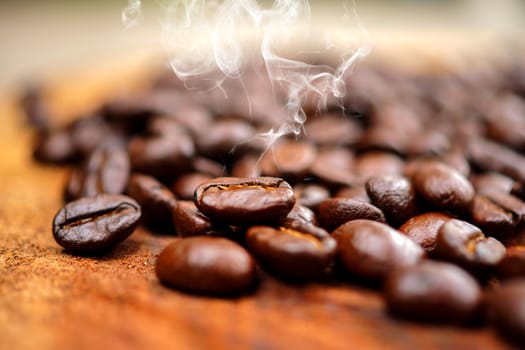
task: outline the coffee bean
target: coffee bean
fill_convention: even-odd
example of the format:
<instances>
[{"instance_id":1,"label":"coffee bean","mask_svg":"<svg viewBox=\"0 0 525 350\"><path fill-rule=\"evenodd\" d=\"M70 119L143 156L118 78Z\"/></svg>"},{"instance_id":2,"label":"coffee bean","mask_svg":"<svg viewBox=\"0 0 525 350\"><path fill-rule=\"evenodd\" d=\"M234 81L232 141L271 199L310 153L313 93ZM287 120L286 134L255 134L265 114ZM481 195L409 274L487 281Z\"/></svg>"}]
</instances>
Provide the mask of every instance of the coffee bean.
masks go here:
<instances>
[{"instance_id":1,"label":"coffee bean","mask_svg":"<svg viewBox=\"0 0 525 350\"><path fill-rule=\"evenodd\" d=\"M20 105L25 115L26 120L30 126L32 126L42 130L47 128L51 121L51 113L50 108L44 95L43 87L36 85L28 86L23 93L20 99Z\"/></svg>"},{"instance_id":2,"label":"coffee bean","mask_svg":"<svg viewBox=\"0 0 525 350\"><path fill-rule=\"evenodd\" d=\"M357 143L362 133L362 129L359 123L354 118L342 116L341 114L327 113L314 117L316 118L308 118L305 124L305 134L307 138L318 145L327 146L353 145Z\"/></svg>"},{"instance_id":3,"label":"coffee bean","mask_svg":"<svg viewBox=\"0 0 525 350\"><path fill-rule=\"evenodd\" d=\"M246 141L255 136L255 131L253 127L242 120L230 119L216 121L209 129L201 129L195 140L200 154L214 159L227 157L232 155L231 151L235 151L235 154L240 154L253 149L253 144Z\"/></svg>"},{"instance_id":4,"label":"coffee bean","mask_svg":"<svg viewBox=\"0 0 525 350\"><path fill-rule=\"evenodd\" d=\"M481 228L483 232L493 236L504 237L512 235L515 231L518 220L516 220L512 213L501 207L485 196L480 195L476 195L473 204L471 212L471 222L475 225Z\"/></svg>"},{"instance_id":5,"label":"coffee bean","mask_svg":"<svg viewBox=\"0 0 525 350\"><path fill-rule=\"evenodd\" d=\"M339 189L334 195L335 198L345 198L357 200L362 202L371 203L371 200L367 193L366 188L364 185L358 184L358 185L351 187L344 187Z\"/></svg>"},{"instance_id":6,"label":"coffee bean","mask_svg":"<svg viewBox=\"0 0 525 350\"><path fill-rule=\"evenodd\" d=\"M283 177L287 179L301 179L306 176L310 167L316 158L317 150L313 145L307 142L293 141L283 141L276 144L261 158L260 165L262 174L266 176L274 176Z\"/></svg>"},{"instance_id":7,"label":"coffee bean","mask_svg":"<svg viewBox=\"0 0 525 350\"><path fill-rule=\"evenodd\" d=\"M521 278L525 278L525 246L513 246L507 248L506 253L502 260L499 263L497 267L497 274L500 279Z\"/></svg>"},{"instance_id":8,"label":"coffee bean","mask_svg":"<svg viewBox=\"0 0 525 350\"><path fill-rule=\"evenodd\" d=\"M433 255L440 259L455 263L476 274L482 274L495 267L505 255L505 248L502 243L492 237L485 237L479 228L467 222L456 219L451 219L442 225L436 238L436 244Z\"/></svg>"},{"instance_id":9,"label":"coffee bean","mask_svg":"<svg viewBox=\"0 0 525 350\"><path fill-rule=\"evenodd\" d=\"M208 175L212 177L218 177L225 176L225 166L217 162L207 158L203 157L196 157L192 159L191 164L192 169L196 172Z\"/></svg>"},{"instance_id":10,"label":"coffee bean","mask_svg":"<svg viewBox=\"0 0 525 350\"><path fill-rule=\"evenodd\" d=\"M78 155L73 144L69 131L64 128L58 128L54 129L45 129L38 132L35 138L33 155L38 161L50 163L65 163L70 162L78 158Z\"/></svg>"},{"instance_id":11,"label":"coffee bean","mask_svg":"<svg viewBox=\"0 0 525 350\"><path fill-rule=\"evenodd\" d=\"M104 193L111 194L121 194L124 190L128 182L130 169L130 163L127 153L119 147L106 147L102 146L93 152L88 158L82 168L75 168L72 172L67 185L65 196L68 201L88 196L93 196Z\"/></svg>"},{"instance_id":12,"label":"coffee bean","mask_svg":"<svg viewBox=\"0 0 525 350\"><path fill-rule=\"evenodd\" d=\"M156 274L161 282L168 286L186 291L197 293L222 295L237 294L247 291L254 283L256 279L255 262L248 252L241 246L227 239L216 237L192 237L179 239L169 245L160 253L156 265Z\"/></svg>"},{"instance_id":13,"label":"coffee bean","mask_svg":"<svg viewBox=\"0 0 525 350\"><path fill-rule=\"evenodd\" d=\"M56 215L53 221L53 234L56 242L69 251L84 254L97 254L112 248L129 236L134 230L138 223L141 215L140 205L128 196L103 194L93 197L86 197L66 204Z\"/></svg>"},{"instance_id":14,"label":"coffee bean","mask_svg":"<svg viewBox=\"0 0 525 350\"><path fill-rule=\"evenodd\" d=\"M179 200L173 210L172 214L175 227L177 233L180 237L184 237L204 235L223 236L227 237L230 236L231 230L226 226L215 223L198 210L193 201Z\"/></svg>"},{"instance_id":15,"label":"coffee bean","mask_svg":"<svg viewBox=\"0 0 525 350\"><path fill-rule=\"evenodd\" d=\"M401 226L399 230L423 248L428 253L432 252L435 247L437 234L442 225L453 217L437 212L429 212L427 213L421 214L410 219Z\"/></svg>"},{"instance_id":16,"label":"coffee bean","mask_svg":"<svg viewBox=\"0 0 525 350\"><path fill-rule=\"evenodd\" d=\"M173 224L171 216L172 212L176 205L176 200L173 194L168 188L151 176L135 173L130 178L127 190L128 195L137 201L140 205L142 209L142 217L144 222L155 229L169 230L173 230Z\"/></svg>"},{"instance_id":17,"label":"coffee bean","mask_svg":"<svg viewBox=\"0 0 525 350\"><path fill-rule=\"evenodd\" d=\"M525 114L525 103L522 98L512 94L504 94L496 98L489 104L487 114L487 136L492 139L507 145L512 148L522 150L525 148L525 120L523 117Z\"/></svg>"},{"instance_id":18,"label":"coffee bean","mask_svg":"<svg viewBox=\"0 0 525 350\"><path fill-rule=\"evenodd\" d=\"M195 189L195 203L199 210L209 217L233 225L250 225L259 223L278 222L284 218L292 209L295 203L295 197L290 185L282 179L270 177L244 178L225 177L216 179L202 184Z\"/></svg>"},{"instance_id":19,"label":"coffee bean","mask_svg":"<svg viewBox=\"0 0 525 350\"><path fill-rule=\"evenodd\" d=\"M515 183L513 179L500 173L492 172L472 176L471 181L474 187L478 194L484 194L494 192L506 193L510 193Z\"/></svg>"},{"instance_id":20,"label":"coffee bean","mask_svg":"<svg viewBox=\"0 0 525 350\"><path fill-rule=\"evenodd\" d=\"M398 226L416 214L417 207L415 191L410 181L406 178L399 176L382 176L369 178L366 184L367 193L373 204L379 208L384 214L388 222L394 226Z\"/></svg>"},{"instance_id":21,"label":"coffee bean","mask_svg":"<svg viewBox=\"0 0 525 350\"><path fill-rule=\"evenodd\" d=\"M525 279L515 279L503 283L500 288L495 290L488 298L487 306L489 319L492 325L500 334L516 343L517 345L522 346L525 342Z\"/></svg>"},{"instance_id":22,"label":"coffee bean","mask_svg":"<svg viewBox=\"0 0 525 350\"><path fill-rule=\"evenodd\" d=\"M402 173L404 166L403 160L398 156L392 153L379 151L369 151L356 157L355 162L355 173L360 177L363 182L367 180L368 178L376 176L379 174L384 175L398 175Z\"/></svg>"},{"instance_id":23,"label":"coffee bean","mask_svg":"<svg viewBox=\"0 0 525 350\"><path fill-rule=\"evenodd\" d=\"M297 222L314 225L318 224L316 215L312 210L305 206L296 203L292 209L281 223L281 225L287 227L287 222Z\"/></svg>"},{"instance_id":24,"label":"coffee bean","mask_svg":"<svg viewBox=\"0 0 525 350\"><path fill-rule=\"evenodd\" d=\"M110 124L99 115L96 114L80 118L74 121L70 128L71 137L73 146L80 154L87 157L101 145L109 142L118 143L113 139L118 140L119 136L120 136L115 129L110 126ZM125 145L123 141L121 145Z\"/></svg>"},{"instance_id":25,"label":"coffee bean","mask_svg":"<svg viewBox=\"0 0 525 350\"><path fill-rule=\"evenodd\" d=\"M510 194L493 191L485 193L485 196L498 206L512 214L514 222L518 224L525 222L525 203L516 197Z\"/></svg>"},{"instance_id":26,"label":"coffee bean","mask_svg":"<svg viewBox=\"0 0 525 350\"><path fill-rule=\"evenodd\" d=\"M382 222L386 222L385 218L380 209L371 204L353 199L341 198L331 198L322 202L319 207L318 213L320 222L322 227L329 231L332 231L347 221L359 219L367 219Z\"/></svg>"},{"instance_id":27,"label":"coffee bean","mask_svg":"<svg viewBox=\"0 0 525 350\"><path fill-rule=\"evenodd\" d=\"M319 277L334 259L336 251L336 241L325 231L312 225L297 222L290 227L283 227L275 228L267 226L254 226L248 229L246 236L246 241L249 249L263 265L268 270L282 278L302 281Z\"/></svg>"},{"instance_id":28,"label":"coffee bean","mask_svg":"<svg viewBox=\"0 0 525 350\"><path fill-rule=\"evenodd\" d=\"M209 181L214 178L210 176L202 173L189 173L181 176L173 183L172 188L173 191L178 198L185 200L189 200L193 199L194 193L196 188L201 184L205 182Z\"/></svg>"},{"instance_id":29,"label":"coffee bean","mask_svg":"<svg viewBox=\"0 0 525 350\"><path fill-rule=\"evenodd\" d=\"M413 174L412 181L417 193L431 205L436 208L455 213L468 213L473 201L475 192L471 184L464 176L454 169L442 163L429 161L420 163Z\"/></svg>"},{"instance_id":30,"label":"coffee bean","mask_svg":"<svg viewBox=\"0 0 525 350\"><path fill-rule=\"evenodd\" d=\"M338 246L338 257L344 267L350 272L357 275L374 280L383 280L393 269L417 264L423 257L424 253L423 249L407 237L398 231L382 223L369 220L352 220L338 227L331 235L336 239Z\"/></svg>"},{"instance_id":31,"label":"coffee bean","mask_svg":"<svg viewBox=\"0 0 525 350\"><path fill-rule=\"evenodd\" d=\"M384 296L388 310L394 315L399 317L430 322L451 323L467 323L475 318L479 310L482 293L478 284L467 272L452 264L427 261L419 264L398 269L393 272L387 277L384 287Z\"/></svg>"},{"instance_id":32,"label":"coffee bean","mask_svg":"<svg viewBox=\"0 0 525 350\"><path fill-rule=\"evenodd\" d=\"M294 191L297 203L305 206L315 211L316 211L321 203L325 200L329 198L330 192L323 186L315 184L299 184L294 187Z\"/></svg>"},{"instance_id":33,"label":"coffee bean","mask_svg":"<svg viewBox=\"0 0 525 350\"><path fill-rule=\"evenodd\" d=\"M357 182L357 178L354 174L353 167L353 152L346 148L337 147L325 149L319 151L315 160L311 166L310 171L316 177L323 183L329 187L350 186Z\"/></svg>"},{"instance_id":34,"label":"coffee bean","mask_svg":"<svg viewBox=\"0 0 525 350\"><path fill-rule=\"evenodd\" d=\"M235 162L232 168L231 173L232 176L235 177L245 178L250 177L257 177L261 176L261 170L259 164L259 157L249 154L247 154Z\"/></svg>"}]
</instances>

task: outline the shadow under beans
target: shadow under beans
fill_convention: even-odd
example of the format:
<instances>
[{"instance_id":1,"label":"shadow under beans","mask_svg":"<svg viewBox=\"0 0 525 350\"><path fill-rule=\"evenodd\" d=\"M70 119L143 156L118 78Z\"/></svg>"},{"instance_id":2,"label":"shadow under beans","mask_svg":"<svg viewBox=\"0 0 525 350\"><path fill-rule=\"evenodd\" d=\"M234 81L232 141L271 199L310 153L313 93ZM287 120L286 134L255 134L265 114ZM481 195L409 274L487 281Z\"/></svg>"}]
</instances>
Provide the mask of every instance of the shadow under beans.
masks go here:
<instances>
[{"instance_id":1,"label":"shadow under beans","mask_svg":"<svg viewBox=\"0 0 525 350\"><path fill-rule=\"evenodd\" d=\"M95 253L85 253L72 251L64 249L62 252L63 254L71 256L87 258L97 260L109 261L122 259L123 258L134 255L140 248L140 243L131 239L129 239L122 242L115 247L111 249L102 251Z\"/></svg>"}]
</instances>

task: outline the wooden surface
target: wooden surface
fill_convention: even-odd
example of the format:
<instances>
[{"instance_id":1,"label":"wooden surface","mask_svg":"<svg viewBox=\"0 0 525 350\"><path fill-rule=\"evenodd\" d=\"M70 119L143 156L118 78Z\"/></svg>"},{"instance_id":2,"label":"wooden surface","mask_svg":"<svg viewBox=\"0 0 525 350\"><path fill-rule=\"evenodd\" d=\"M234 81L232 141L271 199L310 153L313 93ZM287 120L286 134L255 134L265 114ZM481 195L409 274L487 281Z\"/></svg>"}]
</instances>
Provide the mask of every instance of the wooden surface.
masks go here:
<instances>
[{"instance_id":1,"label":"wooden surface","mask_svg":"<svg viewBox=\"0 0 525 350\"><path fill-rule=\"evenodd\" d=\"M61 205L61 195L67 168L37 165L30 158L31 131L24 127L11 97L0 104L0 258L0 349L277 349L511 349L489 329L421 325L394 320L385 313L382 300L377 292L351 282L333 285L313 284L301 287L288 285L265 276L255 293L236 299L223 299L194 296L167 289L159 284L153 272L156 256L172 237L153 235L141 228L110 254L102 258L77 257L67 254L54 242L51 232L51 220ZM55 87L53 98L63 117L103 97L108 88L108 79L101 83L86 73ZM109 79L114 86L119 82Z\"/></svg>"}]
</instances>

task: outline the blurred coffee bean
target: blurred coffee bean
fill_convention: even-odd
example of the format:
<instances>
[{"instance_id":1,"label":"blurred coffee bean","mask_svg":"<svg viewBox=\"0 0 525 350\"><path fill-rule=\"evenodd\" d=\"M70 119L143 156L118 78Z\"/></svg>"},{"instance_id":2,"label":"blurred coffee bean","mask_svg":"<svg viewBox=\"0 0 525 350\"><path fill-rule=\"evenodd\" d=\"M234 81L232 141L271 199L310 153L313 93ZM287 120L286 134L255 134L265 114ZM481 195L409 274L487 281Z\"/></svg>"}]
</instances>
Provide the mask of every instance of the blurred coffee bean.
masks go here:
<instances>
[{"instance_id":1,"label":"blurred coffee bean","mask_svg":"<svg viewBox=\"0 0 525 350\"><path fill-rule=\"evenodd\" d=\"M512 148L519 150L525 149L525 100L515 95L509 94L495 97L489 106L486 117L487 121L487 136L494 140L502 143Z\"/></svg>"},{"instance_id":2,"label":"blurred coffee bean","mask_svg":"<svg viewBox=\"0 0 525 350\"><path fill-rule=\"evenodd\" d=\"M382 222L386 222L385 218L381 210L374 205L361 201L345 198L329 198L321 203L318 210L319 220L322 227L331 232L338 227L348 221L359 219L367 219Z\"/></svg>"},{"instance_id":3,"label":"blurred coffee bean","mask_svg":"<svg viewBox=\"0 0 525 350\"><path fill-rule=\"evenodd\" d=\"M329 187L346 186L351 186L356 183L357 179L353 171L353 159L354 159L352 151L346 148L327 148L319 151L315 160L311 165L310 172L321 181L321 183Z\"/></svg>"},{"instance_id":4,"label":"blurred coffee bean","mask_svg":"<svg viewBox=\"0 0 525 350\"><path fill-rule=\"evenodd\" d=\"M499 334L521 346L525 343L525 279L521 278L504 282L500 287L491 293L487 299L488 318L493 327L497 330Z\"/></svg>"},{"instance_id":5,"label":"blurred coffee bean","mask_svg":"<svg viewBox=\"0 0 525 350\"><path fill-rule=\"evenodd\" d=\"M257 177L261 176L261 170L259 165L260 161L260 157L248 154L235 161L232 167L231 174L234 177L246 178L247 177Z\"/></svg>"},{"instance_id":6,"label":"blurred coffee bean","mask_svg":"<svg viewBox=\"0 0 525 350\"><path fill-rule=\"evenodd\" d=\"M428 253L432 252L435 247L437 234L442 225L453 217L437 212L428 212L414 217L405 222L399 229L399 230L423 248Z\"/></svg>"},{"instance_id":7,"label":"blurred coffee bean","mask_svg":"<svg viewBox=\"0 0 525 350\"><path fill-rule=\"evenodd\" d=\"M64 128L57 128L55 129L46 129L39 131L34 142L33 155L36 160L47 163L57 163L55 164L70 162L78 158L78 155L73 144L69 131Z\"/></svg>"},{"instance_id":8,"label":"blurred coffee bean","mask_svg":"<svg viewBox=\"0 0 525 350\"><path fill-rule=\"evenodd\" d=\"M307 120L305 124L305 134L308 139L309 140L320 146L353 145L357 143L363 131L360 125L355 118L344 116L340 114L328 113L330 114L323 114Z\"/></svg>"},{"instance_id":9,"label":"blurred coffee bean","mask_svg":"<svg viewBox=\"0 0 525 350\"><path fill-rule=\"evenodd\" d=\"M317 148L308 142L296 141L282 141L275 144L264 154L260 161L261 173L265 176L281 177L292 180L304 178L308 173L310 167L316 158L317 154Z\"/></svg>"},{"instance_id":10,"label":"blurred coffee bean","mask_svg":"<svg viewBox=\"0 0 525 350\"><path fill-rule=\"evenodd\" d=\"M255 130L251 125L244 121L236 119L225 119L216 121L208 129L201 129L195 138L198 150L201 155L215 159L231 158L232 154L239 155L244 153L245 151L253 149L253 143L246 142L255 136Z\"/></svg>"},{"instance_id":11,"label":"blurred coffee bean","mask_svg":"<svg viewBox=\"0 0 525 350\"><path fill-rule=\"evenodd\" d=\"M521 278L525 278L525 246L513 246L507 248L506 253L502 260L499 263L497 267L497 276L501 279Z\"/></svg>"},{"instance_id":12,"label":"blurred coffee bean","mask_svg":"<svg viewBox=\"0 0 525 350\"><path fill-rule=\"evenodd\" d=\"M345 198L352 199L368 203L371 203L371 200L367 193L365 185L357 184L359 185L357 185L353 187L343 187L338 190L334 195L335 198Z\"/></svg>"},{"instance_id":13,"label":"blurred coffee bean","mask_svg":"<svg viewBox=\"0 0 525 350\"><path fill-rule=\"evenodd\" d=\"M191 162L191 166L194 171L201 173L206 174L212 177L221 177L226 175L226 170L224 165L210 159L203 157L194 157Z\"/></svg>"},{"instance_id":14,"label":"blurred coffee bean","mask_svg":"<svg viewBox=\"0 0 525 350\"><path fill-rule=\"evenodd\" d=\"M171 187L175 195L179 198L185 200L192 200L194 196L195 190L199 185L205 182L209 181L213 179L213 177L202 173L195 173L191 173L185 174L177 178Z\"/></svg>"},{"instance_id":15,"label":"blurred coffee bean","mask_svg":"<svg viewBox=\"0 0 525 350\"><path fill-rule=\"evenodd\" d=\"M29 86L24 90L20 99L20 106L27 122L29 125L38 129L46 129L50 125L51 119L51 115L50 108L45 98L43 89L41 86L33 85L34 86Z\"/></svg>"},{"instance_id":16,"label":"blurred coffee bean","mask_svg":"<svg viewBox=\"0 0 525 350\"><path fill-rule=\"evenodd\" d=\"M293 190L297 199L297 203L305 206L317 212L318 207L322 202L330 197L330 192L325 187L320 185L307 183L297 184L299 185L294 186Z\"/></svg>"},{"instance_id":17,"label":"blurred coffee bean","mask_svg":"<svg viewBox=\"0 0 525 350\"><path fill-rule=\"evenodd\" d=\"M376 151L370 151L356 156L355 163L355 173L364 181L371 177L379 175L397 175L402 174L404 166L403 160L398 156L392 153Z\"/></svg>"}]
</instances>

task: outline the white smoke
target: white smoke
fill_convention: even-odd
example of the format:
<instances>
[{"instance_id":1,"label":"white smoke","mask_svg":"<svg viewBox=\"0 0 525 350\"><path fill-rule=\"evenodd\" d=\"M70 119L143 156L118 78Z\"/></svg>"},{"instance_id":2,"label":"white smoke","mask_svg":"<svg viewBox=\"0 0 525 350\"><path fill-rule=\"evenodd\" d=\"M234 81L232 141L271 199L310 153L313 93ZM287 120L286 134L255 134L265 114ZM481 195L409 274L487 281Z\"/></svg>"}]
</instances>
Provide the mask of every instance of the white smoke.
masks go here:
<instances>
[{"instance_id":1,"label":"white smoke","mask_svg":"<svg viewBox=\"0 0 525 350\"><path fill-rule=\"evenodd\" d=\"M345 93L344 77L358 59L367 55L370 50L367 34L360 22L355 9L355 1L350 4L343 2L345 21L353 20L361 40L357 48L343 53L340 65L335 68L324 65L316 65L278 55L278 48L309 40L310 30L311 10L308 0L274 0L270 7L254 0L161 0L160 4L166 16L162 24L163 41L170 53L170 65L179 79L187 81L197 78L212 82L212 87L220 87L226 79L242 79L244 65L255 59L262 59L265 69L273 87L285 92L287 101L285 108L285 118L280 126L261 135L270 147L281 136L289 134L300 135L307 117L302 107L306 99L314 99L321 108L330 97L341 98ZM140 6L140 0L130 0L129 6L124 10L122 17L126 26L136 23ZM325 34L326 46L335 46L330 41L330 35ZM253 40L257 43L258 50L253 53ZM299 33L303 40L296 40ZM252 45L244 45L249 41Z\"/></svg>"}]
</instances>

